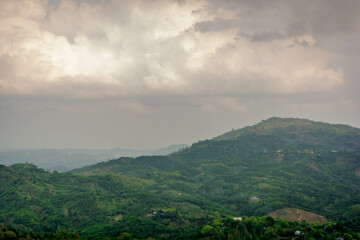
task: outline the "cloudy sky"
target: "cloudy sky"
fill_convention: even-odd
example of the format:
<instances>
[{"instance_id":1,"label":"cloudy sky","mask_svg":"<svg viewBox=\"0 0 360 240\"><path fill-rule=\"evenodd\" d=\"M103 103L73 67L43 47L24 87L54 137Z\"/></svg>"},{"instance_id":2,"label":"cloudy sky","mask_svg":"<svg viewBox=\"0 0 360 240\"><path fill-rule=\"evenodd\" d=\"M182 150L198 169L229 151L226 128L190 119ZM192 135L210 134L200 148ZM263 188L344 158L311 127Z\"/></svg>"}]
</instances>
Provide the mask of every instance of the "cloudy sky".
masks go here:
<instances>
[{"instance_id":1,"label":"cloudy sky","mask_svg":"<svg viewBox=\"0 0 360 240\"><path fill-rule=\"evenodd\" d=\"M268 0L111 0L91 1L69 0L0 0L0 148L56 148L75 147L98 148L155 148L177 143L191 143L216 136L233 128L240 128L274 116L307 118L318 121L349 124L360 128L360 13L360 0L326 1Z\"/></svg>"}]
</instances>

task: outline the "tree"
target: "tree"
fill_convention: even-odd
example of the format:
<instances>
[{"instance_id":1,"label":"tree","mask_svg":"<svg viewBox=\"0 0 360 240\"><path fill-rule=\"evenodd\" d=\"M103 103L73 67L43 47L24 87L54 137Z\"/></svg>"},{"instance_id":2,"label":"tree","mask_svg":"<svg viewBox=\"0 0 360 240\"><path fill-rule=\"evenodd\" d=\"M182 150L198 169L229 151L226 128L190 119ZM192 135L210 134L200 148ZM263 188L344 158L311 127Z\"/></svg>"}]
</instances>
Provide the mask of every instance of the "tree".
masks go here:
<instances>
[{"instance_id":1,"label":"tree","mask_svg":"<svg viewBox=\"0 0 360 240\"><path fill-rule=\"evenodd\" d=\"M201 233L203 236L210 235L212 234L214 229L213 228L213 227L209 225L206 225L202 228Z\"/></svg>"},{"instance_id":2,"label":"tree","mask_svg":"<svg viewBox=\"0 0 360 240\"><path fill-rule=\"evenodd\" d=\"M353 239L352 235L348 234L350 233L345 233L344 236L344 240L352 240Z\"/></svg>"}]
</instances>

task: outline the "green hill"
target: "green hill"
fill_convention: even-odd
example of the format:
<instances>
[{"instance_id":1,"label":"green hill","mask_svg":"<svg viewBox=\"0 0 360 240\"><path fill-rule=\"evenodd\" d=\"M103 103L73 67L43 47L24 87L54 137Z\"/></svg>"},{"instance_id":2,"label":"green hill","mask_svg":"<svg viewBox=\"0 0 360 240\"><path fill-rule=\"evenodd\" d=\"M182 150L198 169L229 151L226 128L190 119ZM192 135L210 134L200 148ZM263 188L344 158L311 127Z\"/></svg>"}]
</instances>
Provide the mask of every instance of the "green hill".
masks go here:
<instances>
[{"instance_id":1,"label":"green hill","mask_svg":"<svg viewBox=\"0 0 360 240\"><path fill-rule=\"evenodd\" d=\"M359 216L360 192L359 176L360 170L360 130L346 125L336 125L302 119L283 118L271 118L254 126L232 131L224 134L211 140L201 141L184 150L168 156L159 156L132 158L121 158L75 170L71 173L88 175L108 172L154 180L160 182L175 184L177 189L189 194L198 194L223 205L241 215L263 215L284 207L294 207L318 213L332 220ZM252 197L257 197L261 201L253 202L248 200Z\"/></svg>"},{"instance_id":2,"label":"green hill","mask_svg":"<svg viewBox=\"0 0 360 240\"><path fill-rule=\"evenodd\" d=\"M0 207L1 222L13 225L26 231L55 231L61 229L78 232L83 236L116 236L121 233L128 232L139 238L153 237L158 238L198 238L200 229L206 224L226 216L263 216L284 208L295 208L322 215L329 221L341 222L345 226L360 233L360 130L346 125L336 125L301 119L271 118L253 126L229 132L210 140L200 141L185 149L167 156L146 156L135 158L121 158L74 170L64 174L47 172L28 164L19 164L8 167L0 166ZM208 226L216 227L214 222Z\"/></svg>"}]
</instances>

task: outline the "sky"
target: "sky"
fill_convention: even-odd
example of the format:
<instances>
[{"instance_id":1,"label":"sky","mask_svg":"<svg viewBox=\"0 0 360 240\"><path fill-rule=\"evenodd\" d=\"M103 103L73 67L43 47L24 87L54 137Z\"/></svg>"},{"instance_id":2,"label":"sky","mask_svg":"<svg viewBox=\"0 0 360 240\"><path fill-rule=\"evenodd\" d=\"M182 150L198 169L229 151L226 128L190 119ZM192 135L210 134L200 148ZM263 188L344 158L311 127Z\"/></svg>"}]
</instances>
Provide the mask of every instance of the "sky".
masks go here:
<instances>
[{"instance_id":1,"label":"sky","mask_svg":"<svg viewBox=\"0 0 360 240\"><path fill-rule=\"evenodd\" d=\"M360 128L360 12L360 0L323 0L313 1L279 0L270 1L264 0L119 0L84 1L76 0L0 0L0 148L130 148L137 149L162 147L172 144L184 143L189 144L214 137L230 130L244 127L274 116L306 118L317 121L348 124Z\"/></svg>"}]
</instances>

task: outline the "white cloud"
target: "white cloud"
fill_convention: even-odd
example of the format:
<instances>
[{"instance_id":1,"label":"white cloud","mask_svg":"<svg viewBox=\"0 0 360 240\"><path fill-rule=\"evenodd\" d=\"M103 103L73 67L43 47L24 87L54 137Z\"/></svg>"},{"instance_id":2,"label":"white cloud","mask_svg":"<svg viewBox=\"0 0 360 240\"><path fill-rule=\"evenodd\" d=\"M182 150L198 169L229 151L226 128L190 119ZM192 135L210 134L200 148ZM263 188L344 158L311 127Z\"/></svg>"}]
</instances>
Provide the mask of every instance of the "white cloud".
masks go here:
<instances>
[{"instance_id":1,"label":"white cloud","mask_svg":"<svg viewBox=\"0 0 360 240\"><path fill-rule=\"evenodd\" d=\"M341 85L344 81L341 66L331 67L327 64L334 56L321 48L317 43L315 38L310 32L296 36L286 36L285 29L280 29L284 36L266 41L255 41L241 33L253 34L258 28L250 29L258 21L243 10L222 8L214 9L212 4L204 0L184 1L112 1L101 4L63 0L56 9L49 7L46 1L24 1L2 1L0 8L0 59L1 63L0 94L7 95L55 95L59 97L91 98L95 97L114 96L170 94L179 95L198 95L205 94L226 96L236 94L286 94L328 91ZM238 22L231 27L209 31L197 31L195 25L202 22L213 24L219 20ZM267 16L275 16L281 11L286 11L285 17L290 13L274 4L273 9L265 14L255 13L262 18L269 19L269 27L275 26ZM284 28L288 26L276 25Z\"/></svg>"}]
</instances>

